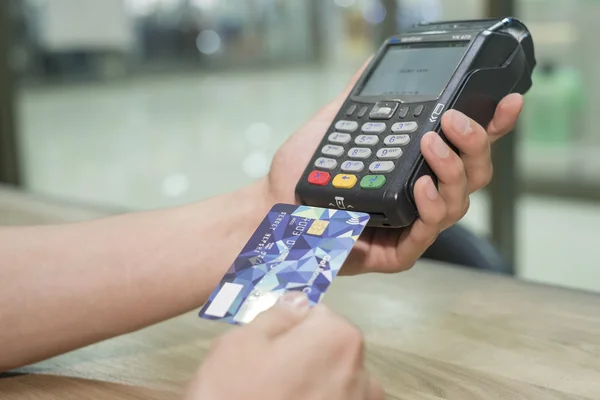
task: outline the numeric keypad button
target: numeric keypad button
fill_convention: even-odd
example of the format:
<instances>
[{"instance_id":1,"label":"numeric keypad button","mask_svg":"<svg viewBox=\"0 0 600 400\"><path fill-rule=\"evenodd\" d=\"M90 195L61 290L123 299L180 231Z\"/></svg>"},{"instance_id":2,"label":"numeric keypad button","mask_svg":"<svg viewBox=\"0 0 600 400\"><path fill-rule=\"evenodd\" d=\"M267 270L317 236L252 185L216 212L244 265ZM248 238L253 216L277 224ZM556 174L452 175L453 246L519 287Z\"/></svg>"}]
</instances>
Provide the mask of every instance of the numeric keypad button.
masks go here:
<instances>
[{"instance_id":1,"label":"numeric keypad button","mask_svg":"<svg viewBox=\"0 0 600 400\"><path fill-rule=\"evenodd\" d=\"M327 156L338 157L344 154L344 147L336 145L325 145L322 150L322 154Z\"/></svg>"},{"instance_id":2,"label":"numeric keypad button","mask_svg":"<svg viewBox=\"0 0 600 400\"><path fill-rule=\"evenodd\" d=\"M348 157L356 159L365 159L369 158L372 154L372 150L368 148L351 148L348 153Z\"/></svg>"},{"instance_id":3,"label":"numeric keypad button","mask_svg":"<svg viewBox=\"0 0 600 400\"><path fill-rule=\"evenodd\" d=\"M395 166L394 162L390 161L378 161L374 162L370 165L369 170L374 173L388 173L394 170Z\"/></svg>"},{"instance_id":4,"label":"numeric keypad button","mask_svg":"<svg viewBox=\"0 0 600 400\"><path fill-rule=\"evenodd\" d=\"M377 157L382 160L392 160L399 159L403 154L403 150L400 148L382 148L384 149L380 149L377 153Z\"/></svg>"},{"instance_id":5,"label":"numeric keypad button","mask_svg":"<svg viewBox=\"0 0 600 400\"><path fill-rule=\"evenodd\" d=\"M387 127L385 123L373 122L368 122L370 123L365 123L362 127L362 132L365 133L374 134L378 134L383 133L386 129Z\"/></svg>"},{"instance_id":6,"label":"numeric keypad button","mask_svg":"<svg viewBox=\"0 0 600 400\"><path fill-rule=\"evenodd\" d=\"M328 138L329 142L336 144L348 144L351 140L352 139L351 135L350 135L346 133L341 133L335 132L331 134L330 134Z\"/></svg>"},{"instance_id":7,"label":"numeric keypad button","mask_svg":"<svg viewBox=\"0 0 600 400\"><path fill-rule=\"evenodd\" d=\"M353 121L349 121L341 120L343 121L338 121L335 126L336 130L341 132L350 133L355 132L358 128L359 127L358 122Z\"/></svg>"},{"instance_id":8,"label":"numeric keypad button","mask_svg":"<svg viewBox=\"0 0 600 400\"><path fill-rule=\"evenodd\" d=\"M315 163L315 167L328 170L332 170L336 168L337 166L337 161L333 159L322 157L317 159Z\"/></svg>"},{"instance_id":9,"label":"numeric keypad button","mask_svg":"<svg viewBox=\"0 0 600 400\"><path fill-rule=\"evenodd\" d=\"M391 129L393 133L413 133L418 129L418 125L417 123L413 121L414 122L402 122L394 124Z\"/></svg>"},{"instance_id":10,"label":"numeric keypad button","mask_svg":"<svg viewBox=\"0 0 600 400\"><path fill-rule=\"evenodd\" d=\"M342 165L341 169L345 172L353 172L357 173L362 171L363 170L365 166L363 162L359 161L345 161Z\"/></svg>"},{"instance_id":11,"label":"numeric keypad button","mask_svg":"<svg viewBox=\"0 0 600 400\"><path fill-rule=\"evenodd\" d=\"M376 145L379 141L379 137L375 135L360 135L356 138L355 142L357 145L372 146Z\"/></svg>"},{"instance_id":12,"label":"numeric keypad button","mask_svg":"<svg viewBox=\"0 0 600 400\"><path fill-rule=\"evenodd\" d=\"M387 146L403 146L407 145L410 141L410 136L408 135L388 135L384 140L384 144Z\"/></svg>"}]
</instances>

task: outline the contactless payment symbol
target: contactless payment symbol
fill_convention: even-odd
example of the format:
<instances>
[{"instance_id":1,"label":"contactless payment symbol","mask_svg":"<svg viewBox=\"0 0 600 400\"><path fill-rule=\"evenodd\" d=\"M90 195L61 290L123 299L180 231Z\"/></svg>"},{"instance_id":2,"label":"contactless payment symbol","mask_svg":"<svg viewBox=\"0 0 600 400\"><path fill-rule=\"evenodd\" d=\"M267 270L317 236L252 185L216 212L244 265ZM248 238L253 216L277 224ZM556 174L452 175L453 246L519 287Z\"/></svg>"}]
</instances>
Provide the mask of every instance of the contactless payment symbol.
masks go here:
<instances>
[{"instance_id":1,"label":"contactless payment symbol","mask_svg":"<svg viewBox=\"0 0 600 400\"><path fill-rule=\"evenodd\" d=\"M441 103L437 104L437 105L432 113L431 117L429 119L430 122L435 123L439 118L442 114L443 111L445 107L445 104Z\"/></svg>"},{"instance_id":2,"label":"contactless payment symbol","mask_svg":"<svg viewBox=\"0 0 600 400\"><path fill-rule=\"evenodd\" d=\"M361 225L363 225L362 224L361 220L357 217L353 217L346 221L348 225L354 226Z\"/></svg>"}]
</instances>

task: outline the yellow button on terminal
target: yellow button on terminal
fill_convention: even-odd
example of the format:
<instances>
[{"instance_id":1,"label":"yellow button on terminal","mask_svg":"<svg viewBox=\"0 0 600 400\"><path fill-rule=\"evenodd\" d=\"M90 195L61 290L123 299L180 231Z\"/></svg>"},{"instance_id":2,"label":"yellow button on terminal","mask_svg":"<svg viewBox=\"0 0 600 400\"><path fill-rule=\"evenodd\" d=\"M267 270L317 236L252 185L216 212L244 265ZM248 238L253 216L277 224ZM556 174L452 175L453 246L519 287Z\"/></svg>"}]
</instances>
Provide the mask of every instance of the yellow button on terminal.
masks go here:
<instances>
[{"instance_id":1,"label":"yellow button on terminal","mask_svg":"<svg viewBox=\"0 0 600 400\"><path fill-rule=\"evenodd\" d=\"M357 183L358 179L355 175L344 174L340 174L335 177L333 181L333 185L335 188L344 189L350 189L354 187Z\"/></svg>"}]
</instances>

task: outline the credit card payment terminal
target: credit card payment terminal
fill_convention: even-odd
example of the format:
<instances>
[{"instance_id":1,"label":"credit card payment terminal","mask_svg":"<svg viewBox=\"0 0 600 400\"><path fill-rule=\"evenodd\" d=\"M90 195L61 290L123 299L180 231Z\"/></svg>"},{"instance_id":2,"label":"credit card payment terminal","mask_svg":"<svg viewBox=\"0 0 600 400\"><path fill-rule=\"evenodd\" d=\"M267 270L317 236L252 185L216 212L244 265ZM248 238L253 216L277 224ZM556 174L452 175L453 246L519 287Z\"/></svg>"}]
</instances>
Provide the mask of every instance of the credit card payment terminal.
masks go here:
<instances>
[{"instance_id":1,"label":"credit card payment terminal","mask_svg":"<svg viewBox=\"0 0 600 400\"><path fill-rule=\"evenodd\" d=\"M435 178L420 152L420 142L425 132L436 131L442 135L440 123L443 113L451 108L461 111L485 127L489 124L501 99L511 93L525 94L532 85L531 76L536 63L533 40L526 26L513 17L499 20L458 21L420 24L408 31L386 40L360 78L327 131L296 187L297 200L303 205L370 213L370 226L400 228L411 225L418 215L413 196L415 181L426 174Z\"/></svg>"}]
</instances>

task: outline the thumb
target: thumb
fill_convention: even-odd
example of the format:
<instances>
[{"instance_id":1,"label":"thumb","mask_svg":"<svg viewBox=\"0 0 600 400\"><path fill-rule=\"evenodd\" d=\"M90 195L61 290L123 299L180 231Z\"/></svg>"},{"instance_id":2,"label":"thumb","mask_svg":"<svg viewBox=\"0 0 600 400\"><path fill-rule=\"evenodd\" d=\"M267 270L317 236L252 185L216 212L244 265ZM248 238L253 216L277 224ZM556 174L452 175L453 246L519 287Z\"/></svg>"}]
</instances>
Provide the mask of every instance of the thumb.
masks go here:
<instances>
[{"instance_id":1,"label":"thumb","mask_svg":"<svg viewBox=\"0 0 600 400\"><path fill-rule=\"evenodd\" d=\"M291 329L303 321L309 313L309 304L308 297L303 292L295 291L291 291L285 293L274 306L258 315L247 327L251 329L262 333L270 339L273 339Z\"/></svg>"}]
</instances>

